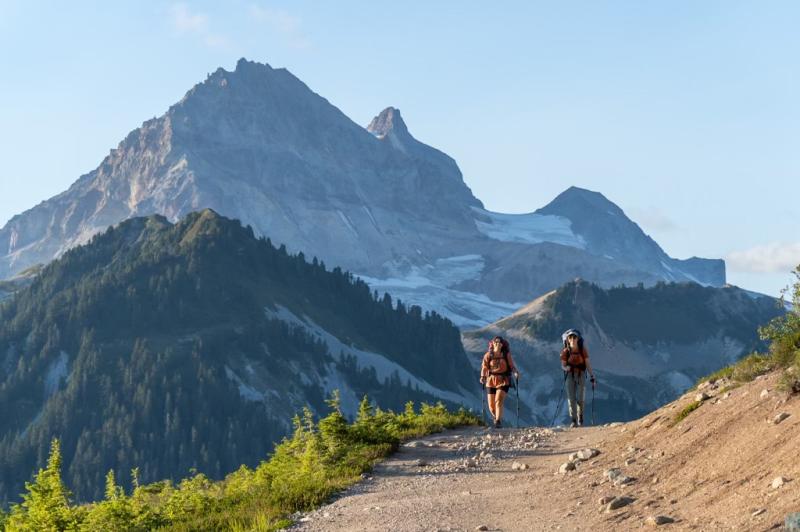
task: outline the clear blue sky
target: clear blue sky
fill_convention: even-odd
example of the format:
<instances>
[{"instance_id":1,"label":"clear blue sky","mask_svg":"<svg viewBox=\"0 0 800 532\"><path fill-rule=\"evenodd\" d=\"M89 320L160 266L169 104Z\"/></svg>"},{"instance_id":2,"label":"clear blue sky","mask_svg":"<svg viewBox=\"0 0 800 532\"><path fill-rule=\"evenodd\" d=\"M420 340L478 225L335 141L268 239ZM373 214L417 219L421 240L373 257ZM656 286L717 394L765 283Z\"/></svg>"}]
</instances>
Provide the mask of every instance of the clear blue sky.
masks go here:
<instances>
[{"instance_id":1,"label":"clear blue sky","mask_svg":"<svg viewBox=\"0 0 800 532\"><path fill-rule=\"evenodd\" d=\"M146 119L157 116L218 66L231 70L239 56L287 68L362 126L388 104L400 108L413 135L455 157L473 191L491 210L514 212L534 211L571 184L599 191L618 204L674 257L697 256L728 258L729 282L774 295L792 280L789 271L800 259L800 2L674 1L502 2L502 8L487 2L280 2L231 0L227 2L47 2L0 0L0 222L67 188L78 176L95 168L112 147Z\"/></svg>"}]
</instances>

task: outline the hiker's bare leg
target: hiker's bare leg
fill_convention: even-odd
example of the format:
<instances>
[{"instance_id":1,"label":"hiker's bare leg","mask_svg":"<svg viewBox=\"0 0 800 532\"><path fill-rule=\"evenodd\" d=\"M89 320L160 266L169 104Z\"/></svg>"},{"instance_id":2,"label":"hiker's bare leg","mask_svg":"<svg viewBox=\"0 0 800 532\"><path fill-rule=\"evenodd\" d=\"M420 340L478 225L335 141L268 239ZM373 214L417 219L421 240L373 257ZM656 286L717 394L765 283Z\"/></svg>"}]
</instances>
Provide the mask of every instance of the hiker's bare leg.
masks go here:
<instances>
[{"instance_id":1,"label":"hiker's bare leg","mask_svg":"<svg viewBox=\"0 0 800 532\"><path fill-rule=\"evenodd\" d=\"M507 393L498 388L496 393L496 397L495 412L497 413L496 418L498 420L502 420L503 414L503 404L505 400Z\"/></svg>"},{"instance_id":2,"label":"hiker's bare leg","mask_svg":"<svg viewBox=\"0 0 800 532\"><path fill-rule=\"evenodd\" d=\"M495 412L495 394L487 394L487 399L489 407L489 410L492 416L493 420L497 418Z\"/></svg>"}]
</instances>

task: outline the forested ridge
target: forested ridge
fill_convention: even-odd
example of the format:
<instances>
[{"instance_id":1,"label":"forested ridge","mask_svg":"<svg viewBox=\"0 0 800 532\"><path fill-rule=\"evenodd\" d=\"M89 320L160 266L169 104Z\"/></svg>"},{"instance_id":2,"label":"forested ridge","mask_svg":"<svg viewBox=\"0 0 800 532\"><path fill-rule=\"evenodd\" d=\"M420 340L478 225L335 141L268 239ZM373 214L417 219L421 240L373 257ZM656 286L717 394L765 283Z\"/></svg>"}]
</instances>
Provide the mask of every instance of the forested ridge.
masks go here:
<instances>
[{"instance_id":1,"label":"forested ridge","mask_svg":"<svg viewBox=\"0 0 800 532\"><path fill-rule=\"evenodd\" d=\"M521 327L536 336L545 340L559 340L563 331L580 323L595 323L609 335L620 341L649 343L666 342L688 343L702 340L710 334L719 334L739 340L751 350L763 349L767 346L758 336L756 327L784 314L785 310L777 300L766 296L754 297L735 287L708 287L693 283L660 283L646 288L642 285L605 288L579 279L561 286L544 303L544 310L535 317L523 316L503 320L506 326Z\"/></svg>"},{"instance_id":2,"label":"forested ridge","mask_svg":"<svg viewBox=\"0 0 800 532\"><path fill-rule=\"evenodd\" d=\"M60 438L64 477L79 501L100 497L108 470L115 469L121 482L130 483L129 471L138 467L141 482L184 477L192 467L216 479L244 464L255 465L290 428L289 420L297 405L251 400L231 376L232 369L254 365L264 368L268 386L280 396L306 402L317 411L323 410L325 394L315 378L327 364L340 370L358 393L368 392L384 384L347 357L335 362L324 343L304 330L265 315L264 308L285 307L298 316L306 316L348 344L382 354L433 385L448 388L469 384L470 374L457 329L444 318L373 293L365 283L336 267L330 272L323 264L274 246L268 239L256 238L251 229L208 210L193 213L174 225L161 216L131 219L94 237L88 245L75 248L44 268L31 285L17 292L0 307L0 501L15 500L34 471L45 463L53 437ZM386 408L400 408L407 399L431 399L395 378L388 384L396 392L380 398Z\"/></svg>"}]
</instances>

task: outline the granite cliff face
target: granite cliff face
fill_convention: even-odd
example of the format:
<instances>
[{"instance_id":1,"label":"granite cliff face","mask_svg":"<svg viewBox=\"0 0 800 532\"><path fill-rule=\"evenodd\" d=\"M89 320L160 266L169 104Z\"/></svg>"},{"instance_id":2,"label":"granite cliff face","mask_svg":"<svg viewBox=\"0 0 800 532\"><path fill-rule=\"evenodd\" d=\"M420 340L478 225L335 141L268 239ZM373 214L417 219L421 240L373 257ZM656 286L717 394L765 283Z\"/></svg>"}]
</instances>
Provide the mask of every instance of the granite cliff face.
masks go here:
<instances>
[{"instance_id":1,"label":"granite cliff face","mask_svg":"<svg viewBox=\"0 0 800 532\"><path fill-rule=\"evenodd\" d=\"M102 229L130 217L159 213L174 221L189 212L207 207L241 220L293 250L303 250L358 271L370 271L396 256L423 256L436 240L450 233L477 236L469 207L482 205L467 188L453 159L412 139L396 109L386 109L382 140L359 126L285 70L241 60L233 73L219 69L159 118L144 123L115 148L96 170L81 177L69 190L12 219L0 233L0 248L4 253L0 273L4 277L35 262L47 262Z\"/></svg>"},{"instance_id":2,"label":"granite cliff face","mask_svg":"<svg viewBox=\"0 0 800 532\"><path fill-rule=\"evenodd\" d=\"M34 264L48 262L107 227L131 217L161 213L173 222L189 212L207 207L251 226L258 234L361 275L377 289L389 291L408 302L437 310L465 327L483 325L509 314L520 304L579 276L606 286L688 280L711 285L724 284L724 262L701 259L673 260L615 205L599 194L572 187L535 214L511 215L486 211L465 183L454 159L413 138L398 109L386 108L364 129L286 70L241 59L232 73L220 68L193 88L161 117L147 121L128 135L93 171L80 177L68 190L11 219L0 231L0 278L7 278Z\"/></svg>"}]
</instances>

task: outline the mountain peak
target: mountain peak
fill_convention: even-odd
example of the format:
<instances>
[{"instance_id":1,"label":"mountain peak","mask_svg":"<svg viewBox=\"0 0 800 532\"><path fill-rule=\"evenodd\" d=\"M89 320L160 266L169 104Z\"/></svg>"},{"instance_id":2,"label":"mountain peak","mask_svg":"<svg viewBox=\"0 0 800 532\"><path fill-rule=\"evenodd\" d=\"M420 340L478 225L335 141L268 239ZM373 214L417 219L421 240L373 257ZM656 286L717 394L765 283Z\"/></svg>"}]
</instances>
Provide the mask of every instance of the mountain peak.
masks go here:
<instances>
[{"instance_id":1,"label":"mountain peak","mask_svg":"<svg viewBox=\"0 0 800 532\"><path fill-rule=\"evenodd\" d=\"M557 214L549 211L570 211L575 206L580 205L582 210L587 207L594 209L602 210L604 213L615 214L624 214L618 206L608 199L601 193L574 186L571 186L556 197L546 206L535 212L545 214ZM573 206L571 209L567 206Z\"/></svg>"},{"instance_id":2,"label":"mountain peak","mask_svg":"<svg viewBox=\"0 0 800 532\"><path fill-rule=\"evenodd\" d=\"M367 126L367 130L378 138L383 138L393 131L397 135L409 135L407 127L401 116L399 109L390 106L386 108L373 118L369 125Z\"/></svg>"}]
</instances>

